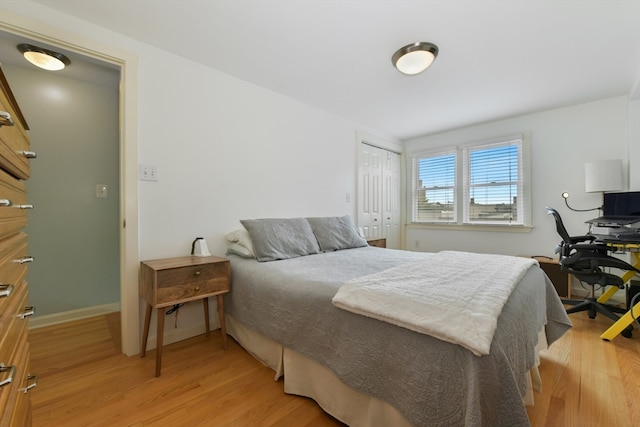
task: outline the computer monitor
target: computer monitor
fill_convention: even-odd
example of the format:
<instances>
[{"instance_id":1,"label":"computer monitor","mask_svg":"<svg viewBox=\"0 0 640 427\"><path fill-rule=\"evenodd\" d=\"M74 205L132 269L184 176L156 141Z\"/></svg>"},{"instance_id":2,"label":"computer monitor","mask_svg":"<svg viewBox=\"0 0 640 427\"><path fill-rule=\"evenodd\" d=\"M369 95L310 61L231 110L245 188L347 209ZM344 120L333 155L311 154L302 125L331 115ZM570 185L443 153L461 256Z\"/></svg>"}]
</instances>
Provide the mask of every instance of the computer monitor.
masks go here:
<instances>
[{"instance_id":1,"label":"computer monitor","mask_svg":"<svg viewBox=\"0 0 640 427\"><path fill-rule=\"evenodd\" d=\"M633 192L611 193L604 193L603 200L603 211L604 216L640 216L640 191Z\"/></svg>"}]
</instances>

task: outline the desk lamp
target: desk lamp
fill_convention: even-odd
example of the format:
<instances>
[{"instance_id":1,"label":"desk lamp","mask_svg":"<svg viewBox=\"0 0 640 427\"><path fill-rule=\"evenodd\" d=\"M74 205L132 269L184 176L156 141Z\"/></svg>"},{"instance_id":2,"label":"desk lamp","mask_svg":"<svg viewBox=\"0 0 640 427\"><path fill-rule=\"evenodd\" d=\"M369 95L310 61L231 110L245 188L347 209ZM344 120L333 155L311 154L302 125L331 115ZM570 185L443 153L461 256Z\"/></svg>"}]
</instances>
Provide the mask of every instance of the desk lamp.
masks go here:
<instances>
[{"instance_id":1,"label":"desk lamp","mask_svg":"<svg viewBox=\"0 0 640 427\"><path fill-rule=\"evenodd\" d=\"M601 160L590 162L585 164L585 192L589 193L598 192L608 192L621 191L623 187L622 160L618 159L613 159L609 160ZM563 192L562 195L568 208L573 211L579 212L583 212L602 209L602 206L589 209L575 209L568 205L569 192Z\"/></svg>"}]
</instances>

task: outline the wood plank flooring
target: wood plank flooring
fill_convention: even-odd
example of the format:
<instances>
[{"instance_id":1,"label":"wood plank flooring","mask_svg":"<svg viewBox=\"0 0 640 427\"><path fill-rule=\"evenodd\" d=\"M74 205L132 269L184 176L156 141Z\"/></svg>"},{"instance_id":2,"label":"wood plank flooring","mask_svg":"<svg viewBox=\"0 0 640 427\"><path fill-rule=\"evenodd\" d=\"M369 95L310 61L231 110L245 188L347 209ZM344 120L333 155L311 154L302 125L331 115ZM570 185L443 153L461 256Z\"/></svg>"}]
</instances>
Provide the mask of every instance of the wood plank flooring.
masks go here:
<instances>
[{"instance_id":1,"label":"wood plank flooring","mask_svg":"<svg viewBox=\"0 0 640 427\"><path fill-rule=\"evenodd\" d=\"M119 317L118 313L30 331L31 353L31 372L38 374L38 386L31 391L34 426L343 426L340 422L325 413L310 399L284 394L282 381L273 381L274 372L259 363L230 338L228 351L223 351L219 331L212 332L211 337L199 336L164 347L162 377L154 377L155 351L148 352L145 358L123 356L120 352ZM575 327L542 356L543 393L536 394L536 406L527 410L533 427L553 426L576 427L616 426L621 427L640 425L640 332L636 329L632 340L619 337L609 343L600 340L599 335L611 323L606 318L591 320L584 313L572 315Z\"/></svg>"}]
</instances>

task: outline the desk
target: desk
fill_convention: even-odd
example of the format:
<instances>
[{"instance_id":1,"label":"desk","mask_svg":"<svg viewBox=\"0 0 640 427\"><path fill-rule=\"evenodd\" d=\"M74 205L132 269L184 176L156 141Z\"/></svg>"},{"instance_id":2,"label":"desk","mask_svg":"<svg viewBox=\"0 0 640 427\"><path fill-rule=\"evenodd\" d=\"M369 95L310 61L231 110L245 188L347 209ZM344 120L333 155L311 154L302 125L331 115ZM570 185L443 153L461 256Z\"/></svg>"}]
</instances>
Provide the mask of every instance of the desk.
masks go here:
<instances>
[{"instance_id":1,"label":"desk","mask_svg":"<svg viewBox=\"0 0 640 427\"><path fill-rule=\"evenodd\" d=\"M635 306L629 309L625 314L600 336L604 340L609 341L613 339L625 330L629 326L633 323L632 311L634 317L640 318L640 301ZM635 242L631 243L627 243L623 241L611 239L607 239L606 236L598 236L597 241L606 244L614 250L627 252L631 253L633 259L632 264L635 268L640 268L640 243ZM604 303L610 299L620 288L612 286L598 298L597 302ZM626 283L637 273L633 271L628 271L621 276L624 283Z\"/></svg>"}]
</instances>

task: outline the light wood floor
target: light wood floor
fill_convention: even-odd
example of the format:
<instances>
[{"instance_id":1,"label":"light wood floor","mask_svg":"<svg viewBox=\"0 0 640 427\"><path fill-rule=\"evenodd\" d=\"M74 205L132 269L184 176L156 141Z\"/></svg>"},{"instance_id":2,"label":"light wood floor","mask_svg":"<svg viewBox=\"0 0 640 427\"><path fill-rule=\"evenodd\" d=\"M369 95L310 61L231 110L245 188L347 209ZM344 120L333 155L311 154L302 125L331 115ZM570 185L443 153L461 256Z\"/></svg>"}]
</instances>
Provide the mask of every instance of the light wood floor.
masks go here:
<instances>
[{"instance_id":1,"label":"light wood floor","mask_svg":"<svg viewBox=\"0 0 640 427\"><path fill-rule=\"evenodd\" d=\"M38 386L31 391L34 426L329 426L343 426L340 422L327 415L310 399L284 394L282 381L273 382L273 372L259 363L230 338L229 351L223 351L218 330L208 338L203 335L164 347L162 377L154 377L155 351L148 352L145 358L120 355L119 315L115 314L30 331L31 353L31 372L38 374ZM533 426L591 427L610 426L627 427L640 425L640 332L636 329L632 340L619 337L608 343L600 340L599 335L610 323L606 318L591 320L584 313L571 315L575 327L543 355L541 368L544 390L536 396L536 405L528 411Z\"/></svg>"}]
</instances>

